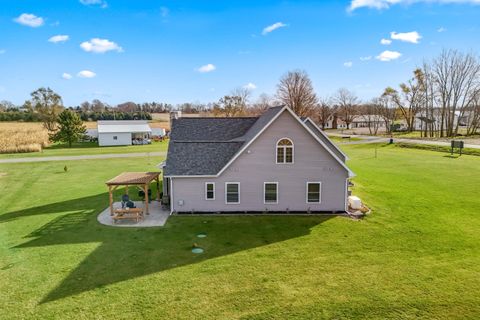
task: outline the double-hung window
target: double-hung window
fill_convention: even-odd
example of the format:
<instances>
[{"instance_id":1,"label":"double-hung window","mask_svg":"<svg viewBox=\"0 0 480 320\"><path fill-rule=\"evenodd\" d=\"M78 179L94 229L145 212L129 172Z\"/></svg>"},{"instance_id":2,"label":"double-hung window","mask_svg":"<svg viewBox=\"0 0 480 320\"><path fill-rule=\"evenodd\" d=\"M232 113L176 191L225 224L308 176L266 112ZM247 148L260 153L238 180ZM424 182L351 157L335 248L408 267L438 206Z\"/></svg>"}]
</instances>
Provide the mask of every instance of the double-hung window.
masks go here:
<instances>
[{"instance_id":1,"label":"double-hung window","mask_svg":"<svg viewBox=\"0 0 480 320\"><path fill-rule=\"evenodd\" d=\"M208 200L215 200L215 183L211 182L206 182L205 185L205 199Z\"/></svg>"},{"instance_id":2,"label":"double-hung window","mask_svg":"<svg viewBox=\"0 0 480 320\"><path fill-rule=\"evenodd\" d=\"M225 185L225 200L226 204L239 204L240 202L240 183L238 182L226 182Z\"/></svg>"},{"instance_id":3,"label":"double-hung window","mask_svg":"<svg viewBox=\"0 0 480 320\"><path fill-rule=\"evenodd\" d=\"M321 201L321 182L307 182L306 187L306 202L309 203L320 203Z\"/></svg>"},{"instance_id":4,"label":"double-hung window","mask_svg":"<svg viewBox=\"0 0 480 320\"><path fill-rule=\"evenodd\" d=\"M278 182L265 182L264 185L264 203L267 204L274 204L278 203Z\"/></svg>"}]
</instances>

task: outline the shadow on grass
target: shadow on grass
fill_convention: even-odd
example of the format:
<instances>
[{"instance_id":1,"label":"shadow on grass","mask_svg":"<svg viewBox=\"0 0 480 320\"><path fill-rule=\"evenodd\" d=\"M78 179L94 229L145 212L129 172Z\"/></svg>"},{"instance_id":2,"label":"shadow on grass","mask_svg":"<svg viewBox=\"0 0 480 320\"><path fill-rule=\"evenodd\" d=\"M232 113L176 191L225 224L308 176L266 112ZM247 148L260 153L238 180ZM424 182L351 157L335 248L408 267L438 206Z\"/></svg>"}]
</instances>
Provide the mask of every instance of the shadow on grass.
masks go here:
<instances>
[{"instance_id":1,"label":"shadow on grass","mask_svg":"<svg viewBox=\"0 0 480 320\"><path fill-rule=\"evenodd\" d=\"M42 299L41 303L46 303L122 281L235 253L241 251L280 242L309 234L311 229L334 216L230 216L226 217L198 216L171 216L165 227L153 228L119 228L103 226L96 221L97 215L107 204L108 194L100 194L94 196L50 204L16 212L11 212L0 216L0 221L6 221L31 215L44 214L62 214L27 236L31 240L16 247L27 248L69 244L90 243L100 243L59 285ZM196 255L190 251L194 242L205 249L205 253ZM208 234L206 238L195 237L200 233Z\"/></svg>"}]
</instances>

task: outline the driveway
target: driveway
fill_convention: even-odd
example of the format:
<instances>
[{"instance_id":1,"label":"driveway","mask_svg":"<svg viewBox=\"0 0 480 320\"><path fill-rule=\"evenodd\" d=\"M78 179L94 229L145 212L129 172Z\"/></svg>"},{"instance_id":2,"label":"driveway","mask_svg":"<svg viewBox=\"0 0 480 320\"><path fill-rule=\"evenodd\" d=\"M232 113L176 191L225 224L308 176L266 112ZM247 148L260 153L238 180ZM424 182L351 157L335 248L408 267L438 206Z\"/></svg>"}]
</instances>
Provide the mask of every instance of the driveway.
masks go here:
<instances>
[{"instance_id":1,"label":"driveway","mask_svg":"<svg viewBox=\"0 0 480 320\"><path fill-rule=\"evenodd\" d=\"M32 157L5 159L0 159L0 163L23 163L36 162L59 161L86 160L95 159L101 159L124 158L140 157L161 156L166 156L166 152L164 151L162 152L155 152L133 153L111 154L85 155L69 156L61 156L39 157Z\"/></svg>"},{"instance_id":2,"label":"driveway","mask_svg":"<svg viewBox=\"0 0 480 320\"><path fill-rule=\"evenodd\" d=\"M362 135L345 135L333 133L327 135L340 137L345 136L351 136L356 138L361 139L356 141L341 143L346 145L353 144L380 143L385 143L389 142L390 138L374 136ZM393 137L394 142L399 142L413 144L431 145L438 146L445 146L450 147L450 142L415 139ZM480 145L476 144L469 144L465 143L464 146L465 148L480 149ZM468 141L467 139L463 141Z\"/></svg>"}]
</instances>

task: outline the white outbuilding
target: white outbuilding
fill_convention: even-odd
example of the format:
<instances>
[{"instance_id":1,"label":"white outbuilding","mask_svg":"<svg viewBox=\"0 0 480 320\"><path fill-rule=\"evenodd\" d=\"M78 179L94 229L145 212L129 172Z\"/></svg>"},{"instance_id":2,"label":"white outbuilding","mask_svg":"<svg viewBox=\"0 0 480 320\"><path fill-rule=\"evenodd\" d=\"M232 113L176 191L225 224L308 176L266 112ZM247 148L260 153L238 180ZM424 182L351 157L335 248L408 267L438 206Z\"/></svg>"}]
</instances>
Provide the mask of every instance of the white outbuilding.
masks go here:
<instances>
[{"instance_id":1,"label":"white outbuilding","mask_svg":"<svg viewBox=\"0 0 480 320\"><path fill-rule=\"evenodd\" d=\"M97 121L98 139L99 146L114 146L138 144L144 144L143 142L149 140L152 131L147 120L103 120L101 121Z\"/></svg>"}]
</instances>

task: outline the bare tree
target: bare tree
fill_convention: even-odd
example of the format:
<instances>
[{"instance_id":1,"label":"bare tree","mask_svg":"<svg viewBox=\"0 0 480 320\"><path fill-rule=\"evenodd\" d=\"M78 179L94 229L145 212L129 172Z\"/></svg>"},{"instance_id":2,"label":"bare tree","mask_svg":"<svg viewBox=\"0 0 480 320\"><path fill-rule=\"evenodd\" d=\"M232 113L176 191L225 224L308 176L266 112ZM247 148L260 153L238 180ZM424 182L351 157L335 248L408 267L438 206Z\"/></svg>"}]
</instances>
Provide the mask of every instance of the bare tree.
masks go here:
<instances>
[{"instance_id":1,"label":"bare tree","mask_svg":"<svg viewBox=\"0 0 480 320\"><path fill-rule=\"evenodd\" d=\"M350 125L353 121L357 115L357 107L359 103L358 97L352 92L345 88L342 88L338 90L333 99L337 105L337 114L340 119L344 121L347 126L347 129L350 129Z\"/></svg>"},{"instance_id":2,"label":"bare tree","mask_svg":"<svg viewBox=\"0 0 480 320\"><path fill-rule=\"evenodd\" d=\"M480 128L480 90L479 90L474 94L474 98L472 102L472 106L470 108L467 119L467 135L474 135Z\"/></svg>"},{"instance_id":3,"label":"bare tree","mask_svg":"<svg viewBox=\"0 0 480 320\"><path fill-rule=\"evenodd\" d=\"M459 122L454 120L456 116L460 117L464 116L467 108L471 106L480 87L480 64L477 56L470 54L464 54L454 50L445 50L432 62L432 71L435 77L437 94L439 98L442 112L441 115L441 122L440 135L443 136L445 131L446 136L450 137L458 134Z\"/></svg>"},{"instance_id":4,"label":"bare tree","mask_svg":"<svg viewBox=\"0 0 480 320\"><path fill-rule=\"evenodd\" d=\"M106 104L101 101L97 99L94 99L91 104L91 108L93 112L101 112L105 111L106 105Z\"/></svg>"},{"instance_id":5,"label":"bare tree","mask_svg":"<svg viewBox=\"0 0 480 320\"><path fill-rule=\"evenodd\" d=\"M245 111L245 107L244 100L239 96L227 96L222 97L217 103L215 103L212 111L214 116L218 116L233 117L242 115Z\"/></svg>"},{"instance_id":6,"label":"bare tree","mask_svg":"<svg viewBox=\"0 0 480 320\"><path fill-rule=\"evenodd\" d=\"M31 100L29 104L31 106L33 106L34 110L40 115L43 122L43 126L51 133L57 130L57 120L58 116L64 108L61 96L53 91L52 89L42 87L31 93Z\"/></svg>"},{"instance_id":7,"label":"bare tree","mask_svg":"<svg viewBox=\"0 0 480 320\"><path fill-rule=\"evenodd\" d=\"M256 101L248 108L249 114L254 115L259 115L263 113L269 108L274 106L274 101L272 97L265 93L261 93L263 94L260 94Z\"/></svg>"},{"instance_id":8,"label":"bare tree","mask_svg":"<svg viewBox=\"0 0 480 320\"><path fill-rule=\"evenodd\" d=\"M320 98L315 110L313 117L316 122L320 124L320 125L323 130L327 126L328 122L335 112L335 110L332 105L331 99L327 98Z\"/></svg>"},{"instance_id":9,"label":"bare tree","mask_svg":"<svg viewBox=\"0 0 480 320\"><path fill-rule=\"evenodd\" d=\"M366 125L369 130L369 135L377 135L379 129L383 121L383 119L380 115L382 111L382 105L375 99L368 103L359 106L359 110L361 114L362 119L366 124Z\"/></svg>"},{"instance_id":10,"label":"bare tree","mask_svg":"<svg viewBox=\"0 0 480 320\"><path fill-rule=\"evenodd\" d=\"M400 93L396 90L390 87L386 88L383 94L384 97L389 97L399 109L406 123L407 129L410 132L414 130L415 119L423 104L425 96L424 93L425 89L424 74L421 69L416 69L414 72L414 77L407 82L400 84Z\"/></svg>"},{"instance_id":11,"label":"bare tree","mask_svg":"<svg viewBox=\"0 0 480 320\"><path fill-rule=\"evenodd\" d=\"M238 87L238 88L233 89L230 94L230 96L238 97L243 105L245 109L248 106L252 93L251 89L246 88L242 87Z\"/></svg>"},{"instance_id":12,"label":"bare tree","mask_svg":"<svg viewBox=\"0 0 480 320\"><path fill-rule=\"evenodd\" d=\"M305 71L296 70L294 71L290 71L283 76L277 86L277 97L280 102L288 106L299 116L309 116L317 103L317 98L314 91L312 83L308 75Z\"/></svg>"},{"instance_id":13,"label":"bare tree","mask_svg":"<svg viewBox=\"0 0 480 320\"><path fill-rule=\"evenodd\" d=\"M382 96L378 98L377 98L372 101L372 103L376 104L377 106L378 113L383 120L385 127L386 133L390 135L393 126L396 119L396 111L394 106L392 106L391 101L386 97Z\"/></svg>"}]
</instances>

